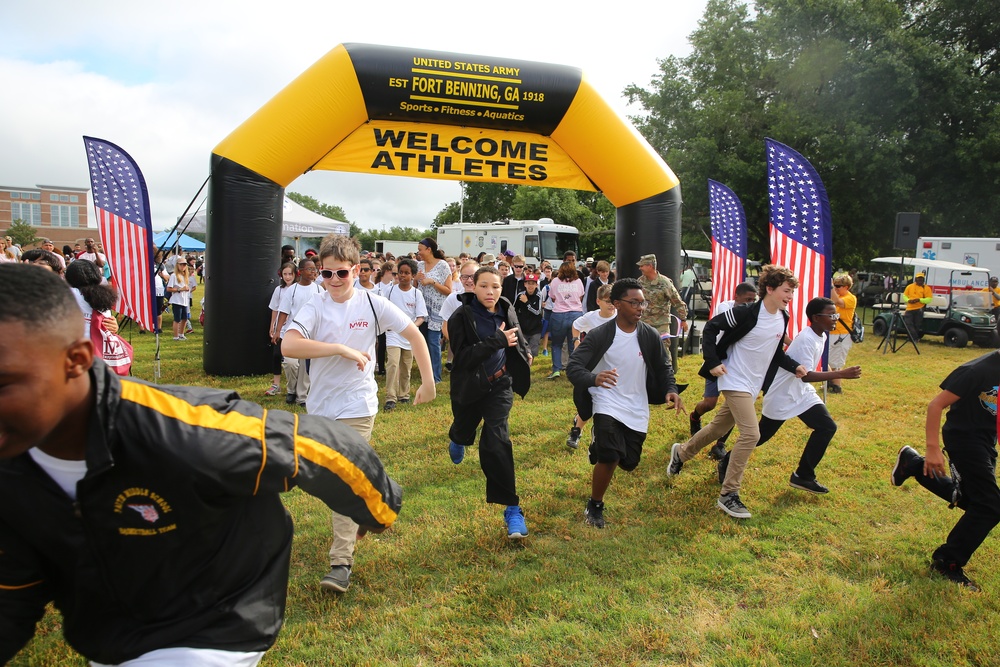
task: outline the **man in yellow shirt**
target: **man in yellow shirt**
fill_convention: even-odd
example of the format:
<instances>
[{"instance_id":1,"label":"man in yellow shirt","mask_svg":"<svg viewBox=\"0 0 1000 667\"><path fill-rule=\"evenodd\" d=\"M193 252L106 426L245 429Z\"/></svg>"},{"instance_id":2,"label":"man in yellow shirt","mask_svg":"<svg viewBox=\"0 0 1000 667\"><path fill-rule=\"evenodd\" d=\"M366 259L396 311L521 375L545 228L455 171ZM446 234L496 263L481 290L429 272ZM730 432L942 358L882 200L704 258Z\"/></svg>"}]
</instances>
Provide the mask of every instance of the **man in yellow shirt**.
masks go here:
<instances>
[{"instance_id":1,"label":"man in yellow shirt","mask_svg":"<svg viewBox=\"0 0 1000 667\"><path fill-rule=\"evenodd\" d=\"M930 302L933 296L931 288L925 284L925 276L924 272L918 272L914 277L914 281L904 289L903 294L905 298L906 308L903 318L906 326L911 336L915 341L922 337L921 328L924 307Z\"/></svg>"},{"instance_id":2,"label":"man in yellow shirt","mask_svg":"<svg viewBox=\"0 0 1000 667\"><path fill-rule=\"evenodd\" d=\"M857 297L849 291L854 282L848 273L834 276L833 281L833 293L831 297L836 307L839 318L829 336L829 364L832 371L840 370L846 367L847 356L853 342L850 335L851 330L857 305ZM828 389L830 393L837 394L842 393L841 379L828 380Z\"/></svg>"}]
</instances>

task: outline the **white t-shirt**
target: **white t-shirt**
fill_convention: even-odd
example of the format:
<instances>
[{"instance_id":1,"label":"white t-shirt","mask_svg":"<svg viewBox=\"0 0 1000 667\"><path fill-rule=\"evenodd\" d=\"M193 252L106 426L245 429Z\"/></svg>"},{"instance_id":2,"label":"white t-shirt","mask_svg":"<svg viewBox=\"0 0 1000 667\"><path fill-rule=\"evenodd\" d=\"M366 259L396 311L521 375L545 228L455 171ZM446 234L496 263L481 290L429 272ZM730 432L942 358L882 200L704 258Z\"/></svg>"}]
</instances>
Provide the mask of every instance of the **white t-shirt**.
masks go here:
<instances>
[{"instance_id":1,"label":"white t-shirt","mask_svg":"<svg viewBox=\"0 0 1000 667\"><path fill-rule=\"evenodd\" d=\"M92 314L94 309L86 301L80 292L78 288L70 288L84 317L83 337L90 339L91 332ZM101 313L107 318L113 317L111 310L106 310Z\"/></svg>"},{"instance_id":2,"label":"white t-shirt","mask_svg":"<svg viewBox=\"0 0 1000 667\"><path fill-rule=\"evenodd\" d=\"M747 392L755 398L760 391L769 366L785 330L783 312L779 309L772 314L762 304L760 309L756 326L729 348L729 357L724 361L727 373L718 378L719 390Z\"/></svg>"},{"instance_id":3,"label":"white t-shirt","mask_svg":"<svg viewBox=\"0 0 1000 667\"><path fill-rule=\"evenodd\" d=\"M719 303L716 307L713 317L720 315L731 310L735 307L735 300L727 300ZM723 332L720 332L717 337L717 341L722 339Z\"/></svg>"},{"instance_id":4,"label":"white t-shirt","mask_svg":"<svg viewBox=\"0 0 1000 667\"><path fill-rule=\"evenodd\" d=\"M787 420L798 416L813 406L822 402L813 385L802 380L786 370L779 368L773 382L764 396L762 414L770 419ZM810 327L806 327L798 333L785 353L811 371L818 366L826 341L826 334L819 335Z\"/></svg>"},{"instance_id":5,"label":"white t-shirt","mask_svg":"<svg viewBox=\"0 0 1000 667\"><path fill-rule=\"evenodd\" d=\"M607 322L616 317L616 311L613 311L611 315L606 318L601 316L599 310L596 310L588 312L574 321L572 327L581 333L586 333L600 325Z\"/></svg>"},{"instance_id":6,"label":"white t-shirt","mask_svg":"<svg viewBox=\"0 0 1000 667\"><path fill-rule=\"evenodd\" d=\"M43 452L36 446L28 450L31 457L63 490L73 500L77 499L76 484L86 475L87 465L85 460L78 461L58 459Z\"/></svg>"},{"instance_id":7,"label":"white t-shirt","mask_svg":"<svg viewBox=\"0 0 1000 667\"><path fill-rule=\"evenodd\" d=\"M368 292L373 292L378 293L379 285L380 284L374 283L370 289L366 287L361 283L360 279L356 279L354 285L355 288Z\"/></svg>"},{"instance_id":8,"label":"white t-shirt","mask_svg":"<svg viewBox=\"0 0 1000 667\"><path fill-rule=\"evenodd\" d=\"M190 308L191 302L192 289L188 291L184 292L171 292L170 295L169 303ZM167 288L175 288L183 284L183 279L178 277L177 273L171 273L169 277ZM197 285L194 275L189 276L188 287L192 287L192 281L195 281L193 286Z\"/></svg>"},{"instance_id":9,"label":"white t-shirt","mask_svg":"<svg viewBox=\"0 0 1000 667\"><path fill-rule=\"evenodd\" d=\"M593 399L594 412L612 417L635 431L647 433L649 418L648 398L645 391L646 367L638 342L637 330L627 334L618 327L612 344L594 369L595 375L605 370L616 369L618 374L617 384L613 388L590 387L589 391Z\"/></svg>"},{"instance_id":10,"label":"white t-shirt","mask_svg":"<svg viewBox=\"0 0 1000 667\"><path fill-rule=\"evenodd\" d=\"M439 313L440 313L443 322L447 322L454 313L462 305L459 299L461 294L453 291L442 303Z\"/></svg>"},{"instance_id":11,"label":"white t-shirt","mask_svg":"<svg viewBox=\"0 0 1000 667\"><path fill-rule=\"evenodd\" d=\"M304 306L317 295L326 292L323 288L313 282L306 286L296 283L283 290L277 311L288 315L280 332L280 337L284 338L284 335L292 321Z\"/></svg>"},{"instance_id":12,"label":"white t-shirt","mask_svg":"<svg viewBox=\"0 0 1000 667\"><path fill-rule=\"evenodd\" d=\"M393 289L389 290L387 296L390 302L402 310L413 322L420 317L427 318L427 312L426 305L422 293L411 285L410 290L404 291L398 285ZM407 350L411 349L410 342L396 332L390 330L386 335L386 347L396 347Z\"/></svg>"},{"instance_id":13,"label":"white t-shirt","mask_svg":"<svg viewBox=\"0 0 1000 667\"><path fill-rule=\"evenodd\" d=\"M212 649L181 647L168 648L153 650L131 660L126 661L115 666L94 662L88 663L93 667L175 667L179 665L189 665L193 667L254 667L258 665L264 655L264 651L252 652L240 652Z\"/></svg>"},{"instance_id":14,"label":"white t-shirt","mask_svg":"<svg viewBox=\"0 0 1000 667\"><path fill-rule=\"evenodd\" d=\"M376 338L378 333L393 331L400 332L412 323L405 313L384 298L374 294L355 290L352 298L343 303L337 303L326 292L309 301L296 315L289 328L302 334L305 338L330 343L339 343L368 354L371 359L360 372L356 363L340 355L312 359L310 373L311 387L307 403L307 412L335 419L374 416L378 409L378 388L374 375Z\"/></svg>"},{"instance_id":15,"label":"white t-shirt","mask_svg":"<svg viewBox=\"0 0 1000 667\"><path fill-rule=\"evenodd\" d=\"M278 285L274 290L271 298L269 302L269 310L274 311L278 311L279 305L280 307L281 297L284 289L283 285Z\"/></svg>"}]
</instances>

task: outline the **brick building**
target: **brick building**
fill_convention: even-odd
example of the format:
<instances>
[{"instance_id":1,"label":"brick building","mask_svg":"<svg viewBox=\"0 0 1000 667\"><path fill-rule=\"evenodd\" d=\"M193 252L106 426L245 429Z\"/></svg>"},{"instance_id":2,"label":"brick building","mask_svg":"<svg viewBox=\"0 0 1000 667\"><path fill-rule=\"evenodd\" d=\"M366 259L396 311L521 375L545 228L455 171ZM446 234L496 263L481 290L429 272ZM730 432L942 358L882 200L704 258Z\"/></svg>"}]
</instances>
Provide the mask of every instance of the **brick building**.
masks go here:
<instances>
[{"instance_id":1,"label":"brick building","mask_svg":"<svg viewBox=\"0 0 1000 667\"><path fill-rule=\"evenodd\" d=\"M87 228L88 188L38 185L34 187L24 187L0 186L0 232L5 232L15 220L19 219L33 226L37 236L51 239L59 250L64 245L72 246L89 237L97 238L97 228Z\"/></svg>"}]
</instances>

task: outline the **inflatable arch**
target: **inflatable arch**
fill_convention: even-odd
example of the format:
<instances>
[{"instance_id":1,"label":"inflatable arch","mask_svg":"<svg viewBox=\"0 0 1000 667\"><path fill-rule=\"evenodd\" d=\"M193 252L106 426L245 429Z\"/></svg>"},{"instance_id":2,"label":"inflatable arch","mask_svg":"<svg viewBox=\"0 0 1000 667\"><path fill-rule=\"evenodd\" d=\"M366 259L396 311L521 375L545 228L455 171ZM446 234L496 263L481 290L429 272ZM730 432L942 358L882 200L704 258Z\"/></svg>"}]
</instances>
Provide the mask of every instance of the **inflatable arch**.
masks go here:
<instances>
[{"instance_id":1,"label":"inflatable arch","mask_svg":"<svg viewBox=\"0 0 1000 667\"><path fill-rule=\"evenodd\" d=\"M266 306L277 279L284 188L302 173L316 169L469 181L485 181L602 191L616 207L616 246L619 276L639 275L635 263L641 254L656 252L663 273L677 277L680 258L680 188L676 176L634 128L611 109L576 68L507 59L360 44L340 44L270 100L212 151L207 233L211 255L206 267L206 326L204 340L204 370L213 375L269 374L271 359L265 334L269 318Z\"/></svg>"}]
</instances>

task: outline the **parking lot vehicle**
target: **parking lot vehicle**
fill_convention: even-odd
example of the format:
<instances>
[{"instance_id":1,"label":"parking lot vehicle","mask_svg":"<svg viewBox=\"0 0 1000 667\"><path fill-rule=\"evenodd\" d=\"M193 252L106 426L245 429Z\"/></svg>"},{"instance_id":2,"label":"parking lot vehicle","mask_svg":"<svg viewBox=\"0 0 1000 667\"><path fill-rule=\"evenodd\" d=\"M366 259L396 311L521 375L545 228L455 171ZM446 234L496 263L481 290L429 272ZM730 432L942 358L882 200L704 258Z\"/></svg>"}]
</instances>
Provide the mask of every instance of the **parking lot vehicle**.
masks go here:
<instances>
[{"instance_id":1,"label":"parking lot vehicle","mask_svg":"<svg viewBox=\"0 0 1000 667\"><path fill-rule=\"evenodd\" d=\"M1000 347L996 318L990 312L992 302L988 292L968 287L981 281L988 284L989 270L985 268L968 266L959 263L919 258L881 257L870 261L874 263L894 265L899 269L909 267L904 273L934 270L939 277L939 288L947 289L946 293L935 293L930 303L925 307L922 323L921 335L942 336L945 345L951 347L965 347L970 340L983 347ZM895 292L887 301L875 304L875 308L882 311L875 316L873 323L873 334L881 338L887 333L895 311L899 316L906 308L901 292ZM905 331L901 316L895 318L897 331ZM903 280L901 284L906 284L909 280Z\"/></svg>"}]
</instances>

